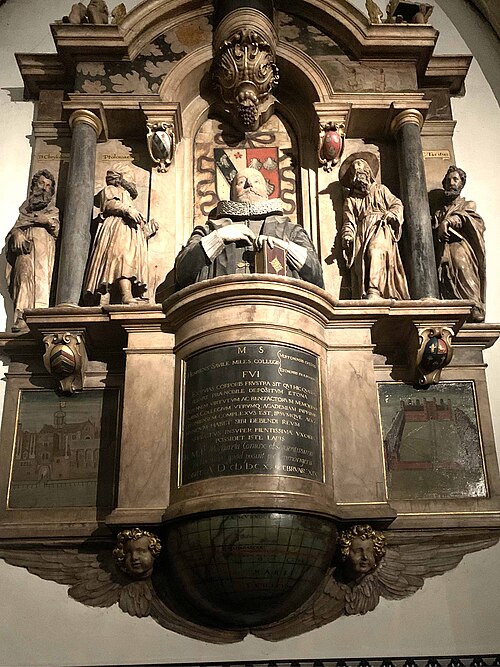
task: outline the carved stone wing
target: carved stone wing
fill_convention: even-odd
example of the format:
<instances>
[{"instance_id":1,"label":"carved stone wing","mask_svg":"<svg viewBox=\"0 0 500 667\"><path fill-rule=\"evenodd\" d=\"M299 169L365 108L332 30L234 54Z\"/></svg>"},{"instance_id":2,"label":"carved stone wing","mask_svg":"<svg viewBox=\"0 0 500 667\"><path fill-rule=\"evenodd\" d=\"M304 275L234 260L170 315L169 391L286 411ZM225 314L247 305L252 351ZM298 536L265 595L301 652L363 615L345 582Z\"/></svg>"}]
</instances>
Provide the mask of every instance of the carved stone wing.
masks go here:
<instances>
[{"instance_id":1,"label":"carved stone wing","mask_svg":"<svg viewBox=\"0 0 500 667\"><path fill-rule=\"evenodd\" d=\"M387 548L386 555L376 572L381 596L388 599L400 599L411 595L422 587L426 578L440 575L456 567L466 554L493 546L499 541L498 531L479 530L470 532L440 531L431 532L395 533L387 534Z\"/></svg>"},{"instance_id":2,"label":"carved stone wing","mask_svg":"<svg viewBox=\"0 0 500 667\"><path fill-rule=\"evenodd\" d=\"M97 553L79 552L74 549L46 549L0 549L0 558L12 565L26 568L29 572L47 580L69 585L68 594L76 600L88 606L109 607L117 603L122 611L136 617L150 616L163 627L183 635L213 643L226 643L242 641L247 634L247 630L222 630L207 628L186 620L169 609L159 598L155 592L150 578L138 581L131 580L116 569L110 551L102 550Z\"/></svg>"},{"instance_id":3,"label":"carved stone wing","mask_svg":"<svg viewBox=\"0 0 500 667\"><path fill-rule=\"evenodd\" d=\"M69 585L68 594L75 599L87 605L103 607L108 607L118 602L123 584L122 578L113 576L113 568L110 558L95 553L81 552L69 549L33 549L0 549L0 558L12 565L26 568L29 572L47 580Z\"/></svg>"},{"instance_id":4,"label":"carved stone wing","mask_svg":"<svg viewBox=\"0 0 500 667\"><path fill-rule=\"evenodd\" d=\"M378 579L375 574L368 574L358 583L351 586L344 584L340 584L345 593L345 614L349 615L360 614L364 614L375 609L379 602L379 586Z\"/></svg>"}]
</instances>

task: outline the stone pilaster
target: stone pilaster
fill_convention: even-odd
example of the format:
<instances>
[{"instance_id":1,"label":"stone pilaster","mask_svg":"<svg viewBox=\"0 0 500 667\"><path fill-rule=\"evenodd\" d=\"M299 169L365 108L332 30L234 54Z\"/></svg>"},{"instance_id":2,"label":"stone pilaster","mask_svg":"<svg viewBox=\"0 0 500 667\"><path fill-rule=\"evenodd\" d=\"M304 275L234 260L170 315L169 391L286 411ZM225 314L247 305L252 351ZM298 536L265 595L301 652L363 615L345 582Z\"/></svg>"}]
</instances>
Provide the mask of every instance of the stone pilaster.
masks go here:
<instances>
[{"instance_id":1,"label":"stone pilaster","mask_svg":"<svg viewBox=\"0 0 500 667\"><path fill-rule=\"evenodd\" d=\"M439 298L439 291L427 190L420 132L423 122L423 115L417 109L407 109L398 114L391 123L391 130L396 138L398 158L401 196L405 209L406 230L409 246L407 255L408 261L410 292L413 299Z\"/></svg>"},{"instance_id":2,"label":"stone pilaster","mask_svg":"<svg viewBox=\"0 0 500 667\"><path fill-rule=\"evenodd\" d=\"M93 206L97 139L102 130L102 122L92 111L81 109L73 112L69 119L69 124L73 132L72 138L63 225L56 302L60 304L78 305L80 297L90 243L90 228Z\"/></svg>"}]
</instances>

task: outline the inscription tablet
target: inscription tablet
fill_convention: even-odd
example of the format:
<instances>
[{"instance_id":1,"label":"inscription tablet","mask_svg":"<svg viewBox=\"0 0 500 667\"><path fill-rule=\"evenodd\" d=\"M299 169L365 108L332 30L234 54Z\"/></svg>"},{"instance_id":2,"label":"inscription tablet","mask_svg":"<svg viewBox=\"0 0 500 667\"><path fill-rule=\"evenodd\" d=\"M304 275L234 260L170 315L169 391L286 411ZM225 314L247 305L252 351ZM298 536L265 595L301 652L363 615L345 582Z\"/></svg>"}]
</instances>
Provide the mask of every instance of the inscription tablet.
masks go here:
<instances>
[{"instance_id":1,"label":"inscription tablet","mask_svg":"<svg viewBox=\"0 0 500 667\"><path fill-rule=\"evenodd\" d=\"M322 451L318 357L297 347L275 343L243 343L216 347L197 353L186 360L184 416L183 422L181 484L222 476L252 474L290 476L322 481Z\"/></svg>"}]
</instances>

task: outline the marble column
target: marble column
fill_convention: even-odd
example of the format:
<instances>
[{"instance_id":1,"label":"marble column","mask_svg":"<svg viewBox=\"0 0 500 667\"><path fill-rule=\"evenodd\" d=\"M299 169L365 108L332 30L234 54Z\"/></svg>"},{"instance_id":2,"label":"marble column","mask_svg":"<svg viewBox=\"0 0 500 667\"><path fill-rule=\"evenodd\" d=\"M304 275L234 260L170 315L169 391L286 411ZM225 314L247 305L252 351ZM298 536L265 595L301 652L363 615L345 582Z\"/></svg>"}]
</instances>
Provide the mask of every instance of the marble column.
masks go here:
<instances>
[{"instance_id":1,"label":"marble column","mask_svg":"<svg viewBox=\"0 0 500 667\"><path fill-rule=\"evenodd\" d=\"M399 168L400 191L405 210L406 233L408 241L407 264L410 292L412 299L439 298L439 291L429 205L420 132L423 122L422 114L417 110L411 109L400 112L392 121L391 129L396 138Z\"/></svg>"},{"instance_id":2,"label":"marble column","mask_svg":"<svg viewBox=\"0 0 500 667\"><path fill-rule=\"evenodd\" d=\"M69 124L73 132L70 156L66 198L63 223L56 300L57 305L78 305L80 298L90 243L90 229L93 208L97 138L102 130L101 120L93 113L84 109L74 111L70 117Z\"/></svg>"}]
</instances>

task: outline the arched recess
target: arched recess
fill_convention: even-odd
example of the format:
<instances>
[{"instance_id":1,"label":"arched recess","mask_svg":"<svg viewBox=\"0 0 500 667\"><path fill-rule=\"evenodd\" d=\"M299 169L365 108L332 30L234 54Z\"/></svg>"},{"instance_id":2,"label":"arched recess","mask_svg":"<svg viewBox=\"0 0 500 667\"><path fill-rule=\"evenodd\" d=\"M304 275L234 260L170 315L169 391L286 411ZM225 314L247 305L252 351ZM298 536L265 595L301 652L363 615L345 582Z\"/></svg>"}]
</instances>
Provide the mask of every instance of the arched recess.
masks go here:
<instances>
[{"instance_id":1,"label":"arched recess","mask_svg":"<svg viewBox=\"0 0 500 667\"><path fill-rule=\"evenodd\" d=\"M315 102L325 102L334 94L329 80L317 62L295 46L281 41L277 49L277 58L280 71L280 81L275 91L275 113L288 129L290 136L294 138L295 172L297 191L298 221L302 223L317 246L319 235L316 206L317 180L317 149L319 125L314 106ZM193 226L193 205L195 188L193 143L199 129L209 116L225 120L219 105L219 99L211 82L210 67L212 60L212 46L204 46L187 55L174 66L163 79L158 92L161 101L167 103L179 102L182 110L183 140L177 148L176 165L182 164L184 173L182 194L183 226L182 236L186 239Z\"/></svg>"}]
</instances>

